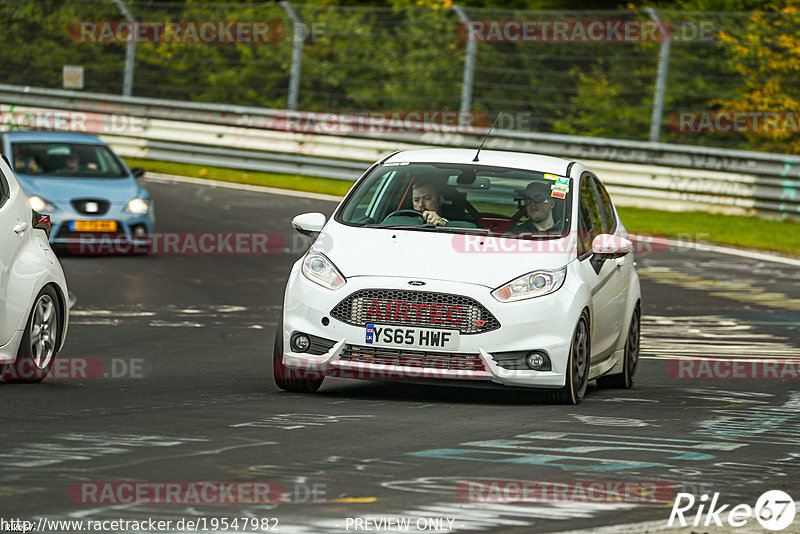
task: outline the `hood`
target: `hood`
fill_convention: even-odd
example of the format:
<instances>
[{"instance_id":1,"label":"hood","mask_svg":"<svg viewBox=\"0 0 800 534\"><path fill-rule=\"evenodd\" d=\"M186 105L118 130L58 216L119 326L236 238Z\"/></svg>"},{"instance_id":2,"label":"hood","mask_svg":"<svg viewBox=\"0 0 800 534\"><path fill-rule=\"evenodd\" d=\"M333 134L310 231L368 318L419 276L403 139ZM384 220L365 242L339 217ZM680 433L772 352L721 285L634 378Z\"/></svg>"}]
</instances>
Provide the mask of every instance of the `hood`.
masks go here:
<instances>
[{"instance_id":1,"label":"hood","mask_svg":"<svg viewBox=\"0 0 800 534\"><path fill-rule=\"evenodd\" d=\"M64 177L43 177L27 175L17 175L19 181L27 195L37 195L51 202L67 202L76 198L102 198L113 202L127 201L139 195L143 189L133 177L123 178L86 178Z\"/></svg>"},{"instance_id":2,"label":"hood","mask_svg":"<svg viewBox=\"0 0 800 534\"><path fill-rule=\"evenodd\" d=\"M576 256L574 246L570 247L570 238L546 240L526 240L463 234L440 233L435 231L395 230L375 228L354 228L330 220L311 249L324 253L337 267L346 278L358 276L392 276L416 279L448 280L485 286L493 289L522 275L538 269L554 269L564 267Z\"/></svg>"}]
</instances>

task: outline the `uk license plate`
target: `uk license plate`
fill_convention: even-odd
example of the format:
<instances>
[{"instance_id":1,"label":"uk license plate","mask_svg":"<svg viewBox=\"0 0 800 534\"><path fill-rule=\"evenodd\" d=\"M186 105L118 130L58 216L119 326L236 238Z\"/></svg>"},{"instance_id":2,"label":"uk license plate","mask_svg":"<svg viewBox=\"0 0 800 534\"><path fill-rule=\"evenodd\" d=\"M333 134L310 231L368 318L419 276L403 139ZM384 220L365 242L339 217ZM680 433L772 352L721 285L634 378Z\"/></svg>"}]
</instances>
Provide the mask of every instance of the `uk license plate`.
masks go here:
<instances>
[{"instance_id":1,"label":"uk license plate","mask_svg":"<svg viewBox=\"0 0 800 534\"><path fill-rule=\"evenodd\" d=\"M112 220L77 220L71 222L71 231L82 232L115 232L117 229L117 222Z\"/></svg>"},{"instance_id":2,"label":"uk license plate","mask_svg":"<svg viewBox=\"0 0 800 534\"><path fill-rule=\"evenodd\" d=\"M458 330L431 329L412 327L402 327L385 325L367 324L365 331L365 344L388 347L397 347L417 349L435 349L457 351L460 347L460 339Z\"/></svg>"}]
</instances>

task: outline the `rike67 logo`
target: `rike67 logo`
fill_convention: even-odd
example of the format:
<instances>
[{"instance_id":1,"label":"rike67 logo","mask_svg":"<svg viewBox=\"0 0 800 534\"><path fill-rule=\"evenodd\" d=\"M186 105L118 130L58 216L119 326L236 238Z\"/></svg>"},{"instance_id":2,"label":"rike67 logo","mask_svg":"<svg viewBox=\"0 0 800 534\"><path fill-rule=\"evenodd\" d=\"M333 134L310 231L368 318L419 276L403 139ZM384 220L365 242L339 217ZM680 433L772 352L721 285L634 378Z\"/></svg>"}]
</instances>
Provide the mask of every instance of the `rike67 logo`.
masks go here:
<instances>
[{"instance_id":1,"label":"rike67 logo","mask_svg":"<svg viewBox=\"0 0 800 534\"><path fill-rule=\"evenodd\" d=\"M780 531L791 525L795 515L795 504L792 498L785 492L778 490L770 490L760 496L753 507L747 504L740 504L733 506L719 503L719 492L714 493L709 503L709 497L706 493L700 497L696 513L690 513L696 503L695 496L689 493L678 493L669 518L668 526L672 526L676 519L679 527L686 527L689 523L693 526L722 526L726 523L731 527L743 527L754 517L763 528L773 531Z\"/></svg>"}]
</instances>

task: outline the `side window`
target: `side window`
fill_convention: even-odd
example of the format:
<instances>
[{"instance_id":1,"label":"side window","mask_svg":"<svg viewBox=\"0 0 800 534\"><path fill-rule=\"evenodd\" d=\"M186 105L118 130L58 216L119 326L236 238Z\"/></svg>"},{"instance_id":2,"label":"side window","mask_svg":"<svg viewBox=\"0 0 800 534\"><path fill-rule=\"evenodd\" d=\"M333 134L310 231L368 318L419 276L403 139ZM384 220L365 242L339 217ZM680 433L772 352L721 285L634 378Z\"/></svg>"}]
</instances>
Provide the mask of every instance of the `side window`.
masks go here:
<instances>
[{"instance_id":1,"label":"side window","mask_svg":"<svg viewBox=\"0 0 800 534\"><path fill-rule=\"evenodd\" d=\"M4 173L0 169L0 207L4 205L8 199L10 195L10 187Z\"/></svg>"},{"instance_id":2,"label":"side window","mask_svg":"<svg viewBox=\"0 0 800 534\"><path fill-rule=\"evenodd\" d=\"M609 194L603 185L598 179L593 179L597 192L597 198L602 215L604 219L604 228L603 233L613 234L616 230L617 224L615 213Z\"/></svg>"},{"instance_id":3,"label":"side window","mask_svg":"<svg viewBox=\"0 0 800 534\"><path fill-rule=\"evenodd\" d=\"M388 168L384 169L376 169L368 179L369 183L363 185L359 191L360 198L352 198L348 204L342 216L347 222L373 223L381 219L389 212L394 211L394 206L398 202L397 198L399 194L395 185L397 172L395 168Z\"/></svg>"},{"instance_id":4,"label":"side window","mask_svg":"<svg viewBox=\"0 0 800 534\"><path fill-rule=\"evenodd\" d=\"M588 174L584 174L581 178L579 205L579 237L578 254L581 255L587 252L591 249L591 242L598 234L603 233L604 228L604 224L593 186L593 181L592 176Z\"/></svg>"}]
</instances>

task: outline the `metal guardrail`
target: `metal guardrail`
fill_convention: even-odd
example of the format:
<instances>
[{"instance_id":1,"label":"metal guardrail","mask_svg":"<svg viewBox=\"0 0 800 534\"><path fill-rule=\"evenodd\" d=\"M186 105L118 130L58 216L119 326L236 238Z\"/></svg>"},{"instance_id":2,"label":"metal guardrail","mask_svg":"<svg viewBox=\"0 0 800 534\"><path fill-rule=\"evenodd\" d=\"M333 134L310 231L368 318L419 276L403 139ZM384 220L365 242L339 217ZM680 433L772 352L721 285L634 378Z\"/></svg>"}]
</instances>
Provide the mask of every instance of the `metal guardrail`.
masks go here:
<instances>
[{"instance_id":1,"label":"metal guardrail","mask_svg":"<svg viewBox=\"0 0 800 534\"><path fill-rule=\"evenodd\" d=\"M485 134L485 128L468 131L371 132L357 127L363 117L337 115L337 134L295 132L288 123L296 112L231 105L206 104L0 85L0 112L7 114L60 110L86 113L90 124L104 125L96 131L125 156L246 169L355 180L371 162L395 150L425 146L478 147ZM601 176L618 202L667 209L705 209L800 219L800 158L794 156L703 147L500 130L494 130L486 143L485 148L555 155L585 161ZM8 129L8 122L0 121L0 128ZM114 129L114 117L121 127Z\"/></svg>"}]
</instances>

